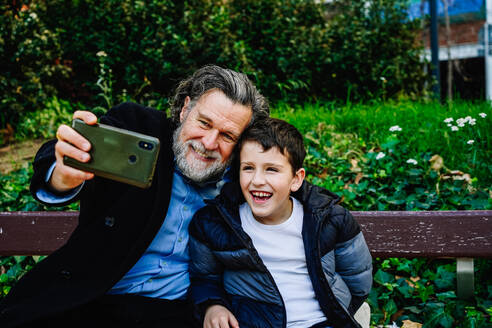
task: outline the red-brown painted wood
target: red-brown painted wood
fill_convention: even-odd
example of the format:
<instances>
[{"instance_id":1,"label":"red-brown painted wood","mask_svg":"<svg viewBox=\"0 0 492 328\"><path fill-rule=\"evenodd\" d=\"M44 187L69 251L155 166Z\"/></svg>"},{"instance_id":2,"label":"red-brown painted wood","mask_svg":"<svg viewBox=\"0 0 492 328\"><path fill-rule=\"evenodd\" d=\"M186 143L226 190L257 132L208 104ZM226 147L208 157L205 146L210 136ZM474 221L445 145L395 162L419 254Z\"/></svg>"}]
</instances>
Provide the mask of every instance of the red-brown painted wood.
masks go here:
<instances>
[{"instance_id":1,"label":"red-brown painted wood","mask_svg":"<svg viewBox=\"0 0 492 328\"><path fill-rule=\"evenodd\" d=\"M492 258L492 211L430 211L408 212L391 211L379 212L353 212L353 215L360 224L373 257L473 257ZM42 255L49 254L63 245L75 228L77 223L78 212L0 212L0 255Z\"/></svg>"},{"instance_id":2,"label":"red-brown painted wood","mask_svg":"<svg viewBox=\"0 0 492 328\"><path fill-rule=\"evenodd\" d=\"M492 258L492 211L429 211L407 212L383 211L385 212L351 212L361 226L373 257L475 257Z\"/></svg>"}]
</instances>

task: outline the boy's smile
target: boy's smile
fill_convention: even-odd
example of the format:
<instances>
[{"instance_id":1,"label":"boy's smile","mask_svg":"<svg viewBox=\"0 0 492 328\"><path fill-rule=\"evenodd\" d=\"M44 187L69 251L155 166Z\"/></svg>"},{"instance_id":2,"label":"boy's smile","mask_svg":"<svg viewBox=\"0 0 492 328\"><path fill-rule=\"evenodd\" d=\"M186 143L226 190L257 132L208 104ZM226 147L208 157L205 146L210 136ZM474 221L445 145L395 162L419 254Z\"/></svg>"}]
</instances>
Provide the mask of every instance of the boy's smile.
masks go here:
<instances>
[{"instance_id":1,"label":"boy's smile","mask_svg":"<svg viewBox=\"0 0 492 328\"><path fill-rule=\"evenodd\" d=\"M301 186L304 176L304 169L299 169L294 176L292 167L286 155L282 154L277 147L272 147L268 151L264 151L262 146L258 143L253 141L246 141L242 146L240 153L240 184L242 192L251 209L255 219L264 224L280 224L290 217L292 210L292 202L290 199L290 191L296 191Z\"/></svg>"}]
</instances>

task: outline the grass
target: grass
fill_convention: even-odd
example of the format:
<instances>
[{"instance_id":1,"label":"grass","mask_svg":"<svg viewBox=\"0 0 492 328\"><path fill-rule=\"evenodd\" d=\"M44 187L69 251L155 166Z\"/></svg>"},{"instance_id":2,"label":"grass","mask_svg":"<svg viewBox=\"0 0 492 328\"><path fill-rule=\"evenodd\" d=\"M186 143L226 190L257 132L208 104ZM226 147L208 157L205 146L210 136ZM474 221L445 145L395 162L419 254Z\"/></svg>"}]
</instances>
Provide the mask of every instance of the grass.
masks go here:
<instances>
[{"instance_id":1,"label":"grass","mask_svg":"<svg viewBox=\"0 0 492 328\"><path fill-rule=\"evenodd\" d=\"M390 134L389 127L398 126L403 129L396 134L401 145L405 145L407 158L417 158L425 153L438 154L443 158L445 167L451 170L459 170L469 174L477 179L477 183L482 187L492 187L492 167L490 159L492 155L492 137L489 132L492 131L492 108L490 104L485 102L470 102L460 101L449 104L441 104L434 102L426 102L401 101L369 104L358 104L338 105L334 103L327 103L305 104L301 106L291 106L285 103L277 103L272 110L272 116L284 119L294 125L308 138L313 132L313 128L323 125L331 127L332 131L331 135L341 134L348 138L345 142L347 147L340 149L343 153L338 152L337 156L343 156L352 151L368 152L380 150ZM448 118L453 118L452 125L457 126L456 119L468 117L476 118L475 125L466 124L457 131L452 131L444 120ZM482 118L479 113L486 113L486 117ZM330 140L325 138L324 142L329 144ZM473 144L468 144L468 140L473 140Z\"/></svg>"}]
</instances>

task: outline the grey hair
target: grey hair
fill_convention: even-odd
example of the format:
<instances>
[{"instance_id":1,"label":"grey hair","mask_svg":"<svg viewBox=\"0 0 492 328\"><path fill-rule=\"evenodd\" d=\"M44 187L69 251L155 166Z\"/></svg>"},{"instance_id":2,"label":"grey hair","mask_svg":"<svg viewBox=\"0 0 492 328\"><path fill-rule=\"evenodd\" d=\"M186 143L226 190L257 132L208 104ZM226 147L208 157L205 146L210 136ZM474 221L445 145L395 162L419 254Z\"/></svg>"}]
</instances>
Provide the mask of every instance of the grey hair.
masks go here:
<instances>
[{"instance_id":1,"label":"grey hair","mask_svg":"<svg viewBox=\"0 0 492 328\"><path fill-rule=\"evenodd\" d=\"M199 69L191 76L180 82L173 97L170 102L172 121L176 126L180 126L180 114L186 97L189 96L191 101L190 105L191 109L201 96L210 90L215 89L221 90L229 99L236 103L246 106L251 107L253 114L248 126L260 118L264 118L269 116L269 107L267 101L264 96L260 94L252 83L245 74L241 73L214 65L206 65Z\"/></svg>"}]
</instances>

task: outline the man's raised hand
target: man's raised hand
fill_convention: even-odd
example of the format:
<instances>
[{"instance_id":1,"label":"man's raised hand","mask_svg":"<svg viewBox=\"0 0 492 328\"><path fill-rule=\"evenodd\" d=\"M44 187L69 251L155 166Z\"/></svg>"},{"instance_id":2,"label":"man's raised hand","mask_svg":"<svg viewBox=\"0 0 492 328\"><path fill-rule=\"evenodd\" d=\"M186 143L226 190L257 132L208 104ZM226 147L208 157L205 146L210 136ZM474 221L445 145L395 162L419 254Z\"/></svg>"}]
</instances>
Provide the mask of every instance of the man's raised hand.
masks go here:
<instances>
[{"instance_id":1,"label":"man's raised hand","mask_svg":"<svg viewBox=\"0 0 492 328\"><path fill-rule=\"evenodd\" d=\"M60 125L56 134L58 140L55 146L56 165L49 182L51 188L59 192L67 191L78 186L86 180L92 179L94 174L76 169L65 165L63 162L63 156L71 157L81 162L88 162L90 159L89 151L91 146L89 142L72 128L67 125ZM93 125L97 123L97 118L93 113L86 111L76 111L73 115L73 119L77 118L82 120L87 124Z\"/></svg>"}]
</instances>

